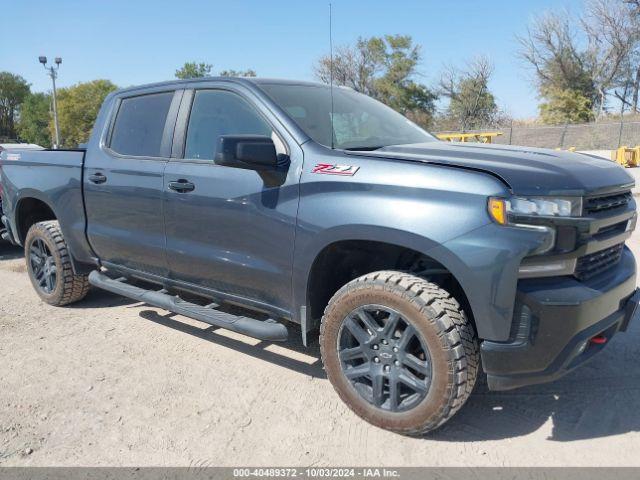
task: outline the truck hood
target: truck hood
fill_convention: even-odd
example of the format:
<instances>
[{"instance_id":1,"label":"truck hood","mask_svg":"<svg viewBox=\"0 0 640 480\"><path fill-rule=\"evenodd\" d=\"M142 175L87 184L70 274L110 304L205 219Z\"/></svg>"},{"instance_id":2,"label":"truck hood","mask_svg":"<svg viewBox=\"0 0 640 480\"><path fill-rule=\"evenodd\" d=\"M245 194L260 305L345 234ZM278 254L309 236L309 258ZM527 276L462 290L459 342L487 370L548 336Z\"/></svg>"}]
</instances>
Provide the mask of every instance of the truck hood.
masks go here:
<instances>
[{"instance_id":1,"label":"truck hood","mask_svg":"<svg viewBox=\"0 0 640 480\"><path fill-rule=\"evenodd\" d=\"M510 187L514 194L523 195L585 195L632 187L634 180L620 165L606 159L584 154L527 147L447 142L437 142L392 146L366 153L378 157L398 159L460 167L478 170L497 176Z\"/></svg>"}]
</instances>

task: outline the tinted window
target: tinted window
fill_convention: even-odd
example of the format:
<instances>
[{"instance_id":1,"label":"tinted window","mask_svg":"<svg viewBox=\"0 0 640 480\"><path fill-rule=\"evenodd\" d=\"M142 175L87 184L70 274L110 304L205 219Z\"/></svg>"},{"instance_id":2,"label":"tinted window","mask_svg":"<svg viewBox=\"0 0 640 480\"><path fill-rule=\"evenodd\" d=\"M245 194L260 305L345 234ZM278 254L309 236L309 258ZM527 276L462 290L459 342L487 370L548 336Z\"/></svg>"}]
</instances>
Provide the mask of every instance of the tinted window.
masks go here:
<instances>
[{"instance_id":1,"label":"tinted window","mask_svg":"<svg viewBox=\"0 0 640 480\"><path fill-rule=\"evenodd\" d=\"M229 92L212 90L196 91L188 125L185 153L185 158L214 160L219 143L219 137L223 135L264 135L274 138L273 131L269 125L250 105L237 95Z\"/></svg>"},{"instance_id":2,"label":"tinted window","mask_svg":"<svg viewBox=\"0 0 640 480\"><path fill-rule=\"evenodd\" d=\"M391 145L417 143L435 141L435 138L400 114L372 98L349 89L337 87L333 89L333 126L331 121L332 117L332 108L331 89L321 85L302 85L260 84L261 88L290 116L307 135L320 144L327 146L333 145L337 148L357 150L362 149L369 150Z\"/></svg>"},{"instance_id":3,"label":"tinted window","mask_svg":"<svg viewBox=\"0 0 640 480\"><path fill-rule=\"evenodd\" d=\"M144 156L159 157L163 133L168 112L174 93L166 92L167 93L151 94L123 99L120 105L114 125L110 144L110 148L119 154L135 156Z\"/></svg>"}]
</instances>

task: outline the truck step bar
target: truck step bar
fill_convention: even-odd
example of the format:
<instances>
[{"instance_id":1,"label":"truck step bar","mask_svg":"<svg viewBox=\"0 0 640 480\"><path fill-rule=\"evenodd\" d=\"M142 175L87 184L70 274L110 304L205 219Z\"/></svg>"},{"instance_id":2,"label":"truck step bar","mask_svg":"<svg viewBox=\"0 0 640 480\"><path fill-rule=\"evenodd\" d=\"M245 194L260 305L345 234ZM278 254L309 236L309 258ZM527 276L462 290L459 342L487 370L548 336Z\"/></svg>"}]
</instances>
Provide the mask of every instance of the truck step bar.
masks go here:
<instances>
[{"instance_id":1,"label":"truck step bar","mask_svg":"<svg viewBox=\"0 0 640 480\"><path fill-rule=\"evenodd\" d=\"M94 271L89 274L89 281L91 285L159 308L219 327L262 340L273 341L286 341L288 334L286 326L271 319L265 320L259 320L243 316L238 316L213 309L218 306L214 304L202 306L183 300L176 296L169 295L163 290L157 291L149 290L125 283L125 279L113 279L98 271Z\"/></svg>"}]
</instances>

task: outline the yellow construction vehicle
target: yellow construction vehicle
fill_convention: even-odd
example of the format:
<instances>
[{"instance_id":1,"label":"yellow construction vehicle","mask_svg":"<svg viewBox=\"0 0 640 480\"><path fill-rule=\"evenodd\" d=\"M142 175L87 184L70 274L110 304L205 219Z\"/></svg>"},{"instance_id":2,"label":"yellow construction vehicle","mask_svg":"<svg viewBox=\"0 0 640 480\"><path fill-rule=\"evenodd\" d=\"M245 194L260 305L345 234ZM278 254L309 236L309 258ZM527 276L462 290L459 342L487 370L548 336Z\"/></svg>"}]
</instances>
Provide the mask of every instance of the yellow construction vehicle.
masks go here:
<instances>
[{"instance_id":1,"label":"yellow construction vehicle","mask_svg":"<svg viewBox=\"0 0 640 480\"><path fill-rule=\"evenodd\" d=\"M474 133L440 133L435 135L442 140L453 142L453 141L464 142L493 143L492 142L494 138L503 134L502 132L478 132Z\"/></svg>"},{"instance_id":2,"label":"yellow construction vehicle","mask_svg":"<svg viewBox=\"0 0 640 480\"><path fill-rule=\"evenodd\" d=\"M615 150L612 150L611 155L611 160L615 161L626 168L634 167L638 167L640 160L640 146L636 146L635 148L631 148L626 146L622 146Z\"/></svg>"}]
</instances>

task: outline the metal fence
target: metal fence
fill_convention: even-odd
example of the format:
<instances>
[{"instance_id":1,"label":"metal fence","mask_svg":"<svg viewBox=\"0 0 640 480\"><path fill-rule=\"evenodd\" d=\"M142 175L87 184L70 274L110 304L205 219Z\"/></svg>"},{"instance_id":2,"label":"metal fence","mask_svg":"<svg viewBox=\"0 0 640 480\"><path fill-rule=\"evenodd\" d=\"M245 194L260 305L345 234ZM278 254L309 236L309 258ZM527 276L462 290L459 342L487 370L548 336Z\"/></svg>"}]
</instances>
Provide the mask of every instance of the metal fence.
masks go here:
<instances>
[{"instance_id":1,"label":"metal fence","mask_svg":"<svg viewBox=\"0 0 640 480\"><path fill-rule=\"evenodd\" d=\"M495 131L503 134L493 139L493 143L527 146L545 148L556 148L567 149L573 147L579 150L606 150L615 149L621 146L633 146L640 145L640 121L628 121L624 122L599 122L584 124L571 124L555 126L520 126L516 125L503 127L490 126L482 131Z\"/></svg>"}]
</instances>

